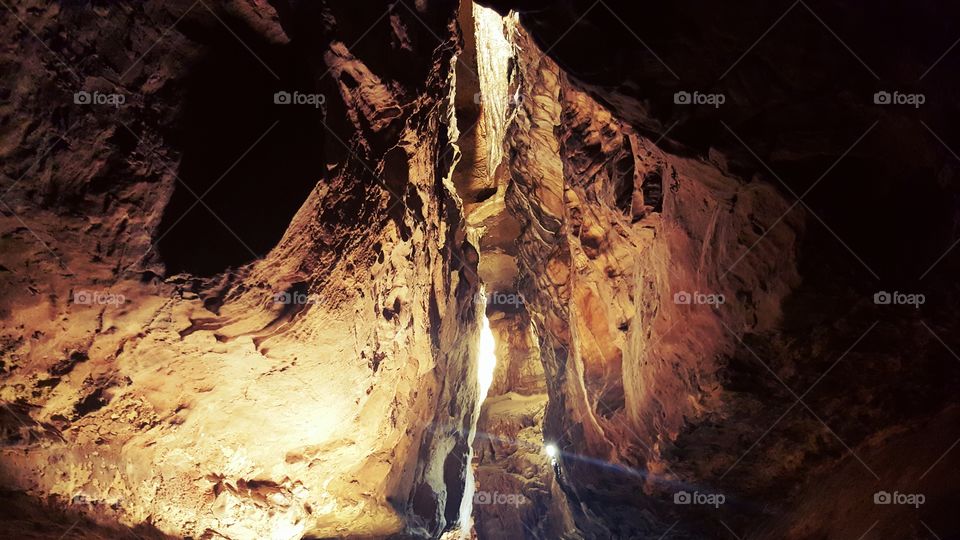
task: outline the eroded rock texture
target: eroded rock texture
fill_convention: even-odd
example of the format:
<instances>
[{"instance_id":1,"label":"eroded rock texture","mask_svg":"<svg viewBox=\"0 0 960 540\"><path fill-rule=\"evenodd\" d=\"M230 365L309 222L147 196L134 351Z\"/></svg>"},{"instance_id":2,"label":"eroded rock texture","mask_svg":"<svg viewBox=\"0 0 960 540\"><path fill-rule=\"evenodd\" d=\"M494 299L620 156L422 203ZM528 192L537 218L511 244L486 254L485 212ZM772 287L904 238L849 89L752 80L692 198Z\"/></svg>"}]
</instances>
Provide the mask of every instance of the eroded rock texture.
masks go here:
<instances>
[{"instance_id":1,"label":"eroded rock texture","mask_svg":"<svg viewBox=\"0 0 960 540\"><path fill-rule=\"evenodd\" d=\"M539 337L548 394L544 438L561 446L559 482L578 529L570 534L594 538L701 537L802 538L919 537L956 534L960 526L945 508L956 503L956 424L958 373L954 342L957 255L949 250L958 236L956 161L949 148L955 110L944 91L956 87L955 56L918 78L954 41L930 8L751 4L737 9L697 2L653 6L606 2L488 2L499 8L519 9L522 31L517 39L523 100L508 136L511 179L505 200L522 229L517 244L520 287ZM894 55L885 34L857 29L866 19L882 26L900 15L908 26L925 26L937 42L898 44ZM926 91L927 109L874 103L875 91ZM924 493L928 502L920 507L874 505L875 492ZM878 305L873 295L883 290L926 294L922 307ZM722 94L727 102L721 108L674 101L678 91ZM678 492L726 495L722 507L674 504ZM846 38L882 76L875 77L841 42ZM782 14L784 19L755 50L751 46Z\"/></svg>"},{"instance_id":2,"label":"eroded rock texture","mask_svg":"<svg viewBox=\"0 0 960 540\"><path fill-rule=\"evenodd\" d=\"M0 475L3 536L114 538L130 533L147 538L450 538L470 500L478 538L950 538L960 534L957 515L960 361L957 355L958 185L956 5L856 2L647 3L582 0L484 0L507 17L450 0L367 2L260 0L88 3L21 0L3 5L0 179ZM477 411L479 317L484 307L497 342L497 364L486 403ZM920 506L874 504L877 492L924 495ZM879 291L926 295L919 306L877 303ZM884 102L885 97L922 95L925 103Z\"/></svg>"},{"instance_id":3,"label":"eroded rock texture","mask_svg":"<svg viewBox=\"0 0 960 540\"><path fill-rule=\"evenodd\" d=\"M464 481L468 431L476 400L477 253L467 240L459 202L447 179L454 153L448 132L453 57L458 48L455 2L158 2L101 5L16 1L4 13L3 91L2 316L3 485L115 527L146 527L178 537L277 538L410 535L437 536L457 518ZM123 96L120 106L98 105L97 95Z\"/></svg>"}]
</instances>

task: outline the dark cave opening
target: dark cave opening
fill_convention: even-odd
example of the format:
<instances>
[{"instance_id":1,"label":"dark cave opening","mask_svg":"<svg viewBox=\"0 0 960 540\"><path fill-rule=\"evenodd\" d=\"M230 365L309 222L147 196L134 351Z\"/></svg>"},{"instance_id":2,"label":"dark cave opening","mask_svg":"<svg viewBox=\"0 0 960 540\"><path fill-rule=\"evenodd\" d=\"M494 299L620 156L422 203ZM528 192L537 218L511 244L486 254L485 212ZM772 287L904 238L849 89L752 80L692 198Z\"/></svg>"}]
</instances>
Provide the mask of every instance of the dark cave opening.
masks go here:
<instances>
[{"instance_id":1,"label":"dark cave opening","mask_svg":"<svg viewBox=\"0 0 960 540\"><path fill-rule=\"evenodd\" d=\"M195 34L202 37L207 50L185 77L182 113L176 122L171 143L182 152L177 184L157 232L160 254L169 274L188 272L206 277L263 257L279 241L293 217L323 174L324 105L317 103L274 103L277 93L322 96L304 58L304 52L295 43L275 45L231 23L240 40L221 27L197 29Z\"/></svg>"}]
</instances>

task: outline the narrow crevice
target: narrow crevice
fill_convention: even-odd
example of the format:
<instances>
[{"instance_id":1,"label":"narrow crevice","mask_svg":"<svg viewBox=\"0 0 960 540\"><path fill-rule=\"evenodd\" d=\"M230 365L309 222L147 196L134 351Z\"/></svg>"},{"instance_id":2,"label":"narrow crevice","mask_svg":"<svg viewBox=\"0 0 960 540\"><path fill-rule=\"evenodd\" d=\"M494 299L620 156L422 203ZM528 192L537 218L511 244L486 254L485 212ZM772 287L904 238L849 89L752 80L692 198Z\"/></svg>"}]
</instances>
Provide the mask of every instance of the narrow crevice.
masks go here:
<instances>
[{"instance_id":1,"label":"narrow crevice","mask_svg":"<svg viewBox=\"0 0 960 540\"><path fill-rule=\"evenodd\" d=\"M463 159L451 177L463 203L469 236L480 252L479 279L482 285L483 318L477 365L480 394L470 437L471 446L460 520L460 537L503 538L505 530L539 530L554 489L554 459L546 454L542 422L547 405L546 382L540 358L538 340L525 298L520 292L517 242L522 227L505 203L511 180L507 150L511 146L508 137L523 100L516 60L518 49L513 39L517 23L516 15L502 16L487 8L463 0L460 19L466 49L457 70L457 120L470 119L474 124L460 127Z\"/></svg>"}]
</instances>

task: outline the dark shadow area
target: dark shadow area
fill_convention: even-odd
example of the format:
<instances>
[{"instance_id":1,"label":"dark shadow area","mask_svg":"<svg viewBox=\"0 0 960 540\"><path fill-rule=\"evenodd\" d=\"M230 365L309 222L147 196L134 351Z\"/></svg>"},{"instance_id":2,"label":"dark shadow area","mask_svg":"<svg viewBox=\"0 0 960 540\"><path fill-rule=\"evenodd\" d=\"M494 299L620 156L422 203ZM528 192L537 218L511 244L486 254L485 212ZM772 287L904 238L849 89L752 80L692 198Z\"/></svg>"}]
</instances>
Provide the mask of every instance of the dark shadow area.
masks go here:
<instances>
[{"instance_id":1,"label":"dark shadow area","mask_svg":"<svg viewBox=\"0 0 960 540\"><path fill-rule=\"evenodd\" d=\"M956 204L951 193L937 182L936 171L907 165L898 166L849 156L831 169L831 159L807 160L787 166L778 164L783 180L791 185L794 193L803 194L826 170L831 171L804 197L808 217L801 258L801 271L807 280L820 281L829 288L843 277L871 292L887 288L924 292L937 287L933 280L945 277L942 272L925 273L946 251L955 236L953 209ZM951 264L949 256L940 261L944 270Z\"/></svg>"},{"instance_id":2,"label":"dark shadow area","mask_svg":"<svg viewBox=\"0 0 960 540\"><path fill-rule=\"evenodd\" d=\"M33 540L81 539L88 540L111 540L121 538L138 538L142 540L172 540L176 538L163 533L154 526L146 523L130 528L118 523L110 524L96 521L77 512L66 512L56 509L54 505L31 497L19 491L0 490L0 537L10 539ZM88 501L79 496L72 502L76 505L86 505L95 515L98 502Z\"/></svg>"},{"instance_id":3,"label":"dark shadow area","mask_svg":"<svg viewBox=\"0 0 960 540\"><path fill-rule=\"evenodd\" d=\"M185 77L182 116L177 119L170 143L182 153L178 183L159 226L159 249L169 274L184 272L208 276L264 256L278 242L294 215L323 174L322 154L324 106L311 103L275 103L276 92L287 92L293 102L296 94L320 95L307 56L297 44L275 45L225 18L240 40L220 25L192 27L184 21L183 32L200 43L206 52Z\"/></svg>"}]
</instances>

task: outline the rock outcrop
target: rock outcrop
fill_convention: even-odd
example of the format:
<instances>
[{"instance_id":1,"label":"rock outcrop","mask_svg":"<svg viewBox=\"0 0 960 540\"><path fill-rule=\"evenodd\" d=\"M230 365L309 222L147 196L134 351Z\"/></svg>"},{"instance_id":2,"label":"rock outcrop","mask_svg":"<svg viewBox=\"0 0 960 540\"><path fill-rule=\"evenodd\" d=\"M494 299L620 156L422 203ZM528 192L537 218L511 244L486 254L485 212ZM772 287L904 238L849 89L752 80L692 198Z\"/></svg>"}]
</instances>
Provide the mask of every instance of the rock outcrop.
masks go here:
<instances>
[{"instance_id":1,"label":"rock outcrop","mask_svg":"<svg viewBox=\"0 0 960 540\"><path fill-rule=\"evenodd\" d=\"M3 485L115 528L144 526L178 537L279 538L407 535L436 537L457 520L467 464L467 434L476 405L475 358L479 313L476 248L468 242L459 199L448 179L454 159L450 121L453 61L459 48L454 1L355 5L332 2L150 2L128 6L17 2L2 15L6 37L3 119L2 316Z\"/></svg>"},{"instance_id":2,"label":"rock outcrop","mask_svg":"<svg viewBox=\"0 0 960 540\"><path fill-rule=\"evenodd\" d=\"M939 431L955 416L958 373L950 337L958 322L950 307L959 290L947 276L959 261L950 249L957 235L955 166L938 133L951 133L934 115L955 115L942 93L956 84L946 59L940 83L924 82L930 121L922 123L913 107L884 106L881 86L904 94L914 87L873 79L817 18L822 6L794 3L790 21L753 51L751 45L764 31L744 32L759 15L782 9L768 5L745 19L735 10L694 2L666 6L492 1L482 3L519 10L518 65L522 99L508 137L511 177L505 200L521 229L517 243L520 292L534 321L549 396L543 436L560 447L558 479L580 535L595 538L741 536L763 538L857 538L869 531L885 537L920 537L928 530L954 534L960 526L942 507L957 500L946 479L933 479L932 469L953 479L955 428ZM930 504L919 509L873 504L877 492L923 493ZM889 73L923 64L918 46L876 63ZM734 62L742 52L746 57L720 86L705 82L722 55ZM883 291L926 296L920 307L884 304ZM685 495L724 495L720 507L681 504ZM827 9L839 26L850 30L854 7ZM724 96L725 103L686 103L683 92ZM920 8L908 20L929 22L933 12ZM887 6L870 13L870 21L896 9ZM666 65L687 69L675 79ZM896 195L912 192L910 208Z\"/></svg>"}]
</instances>

